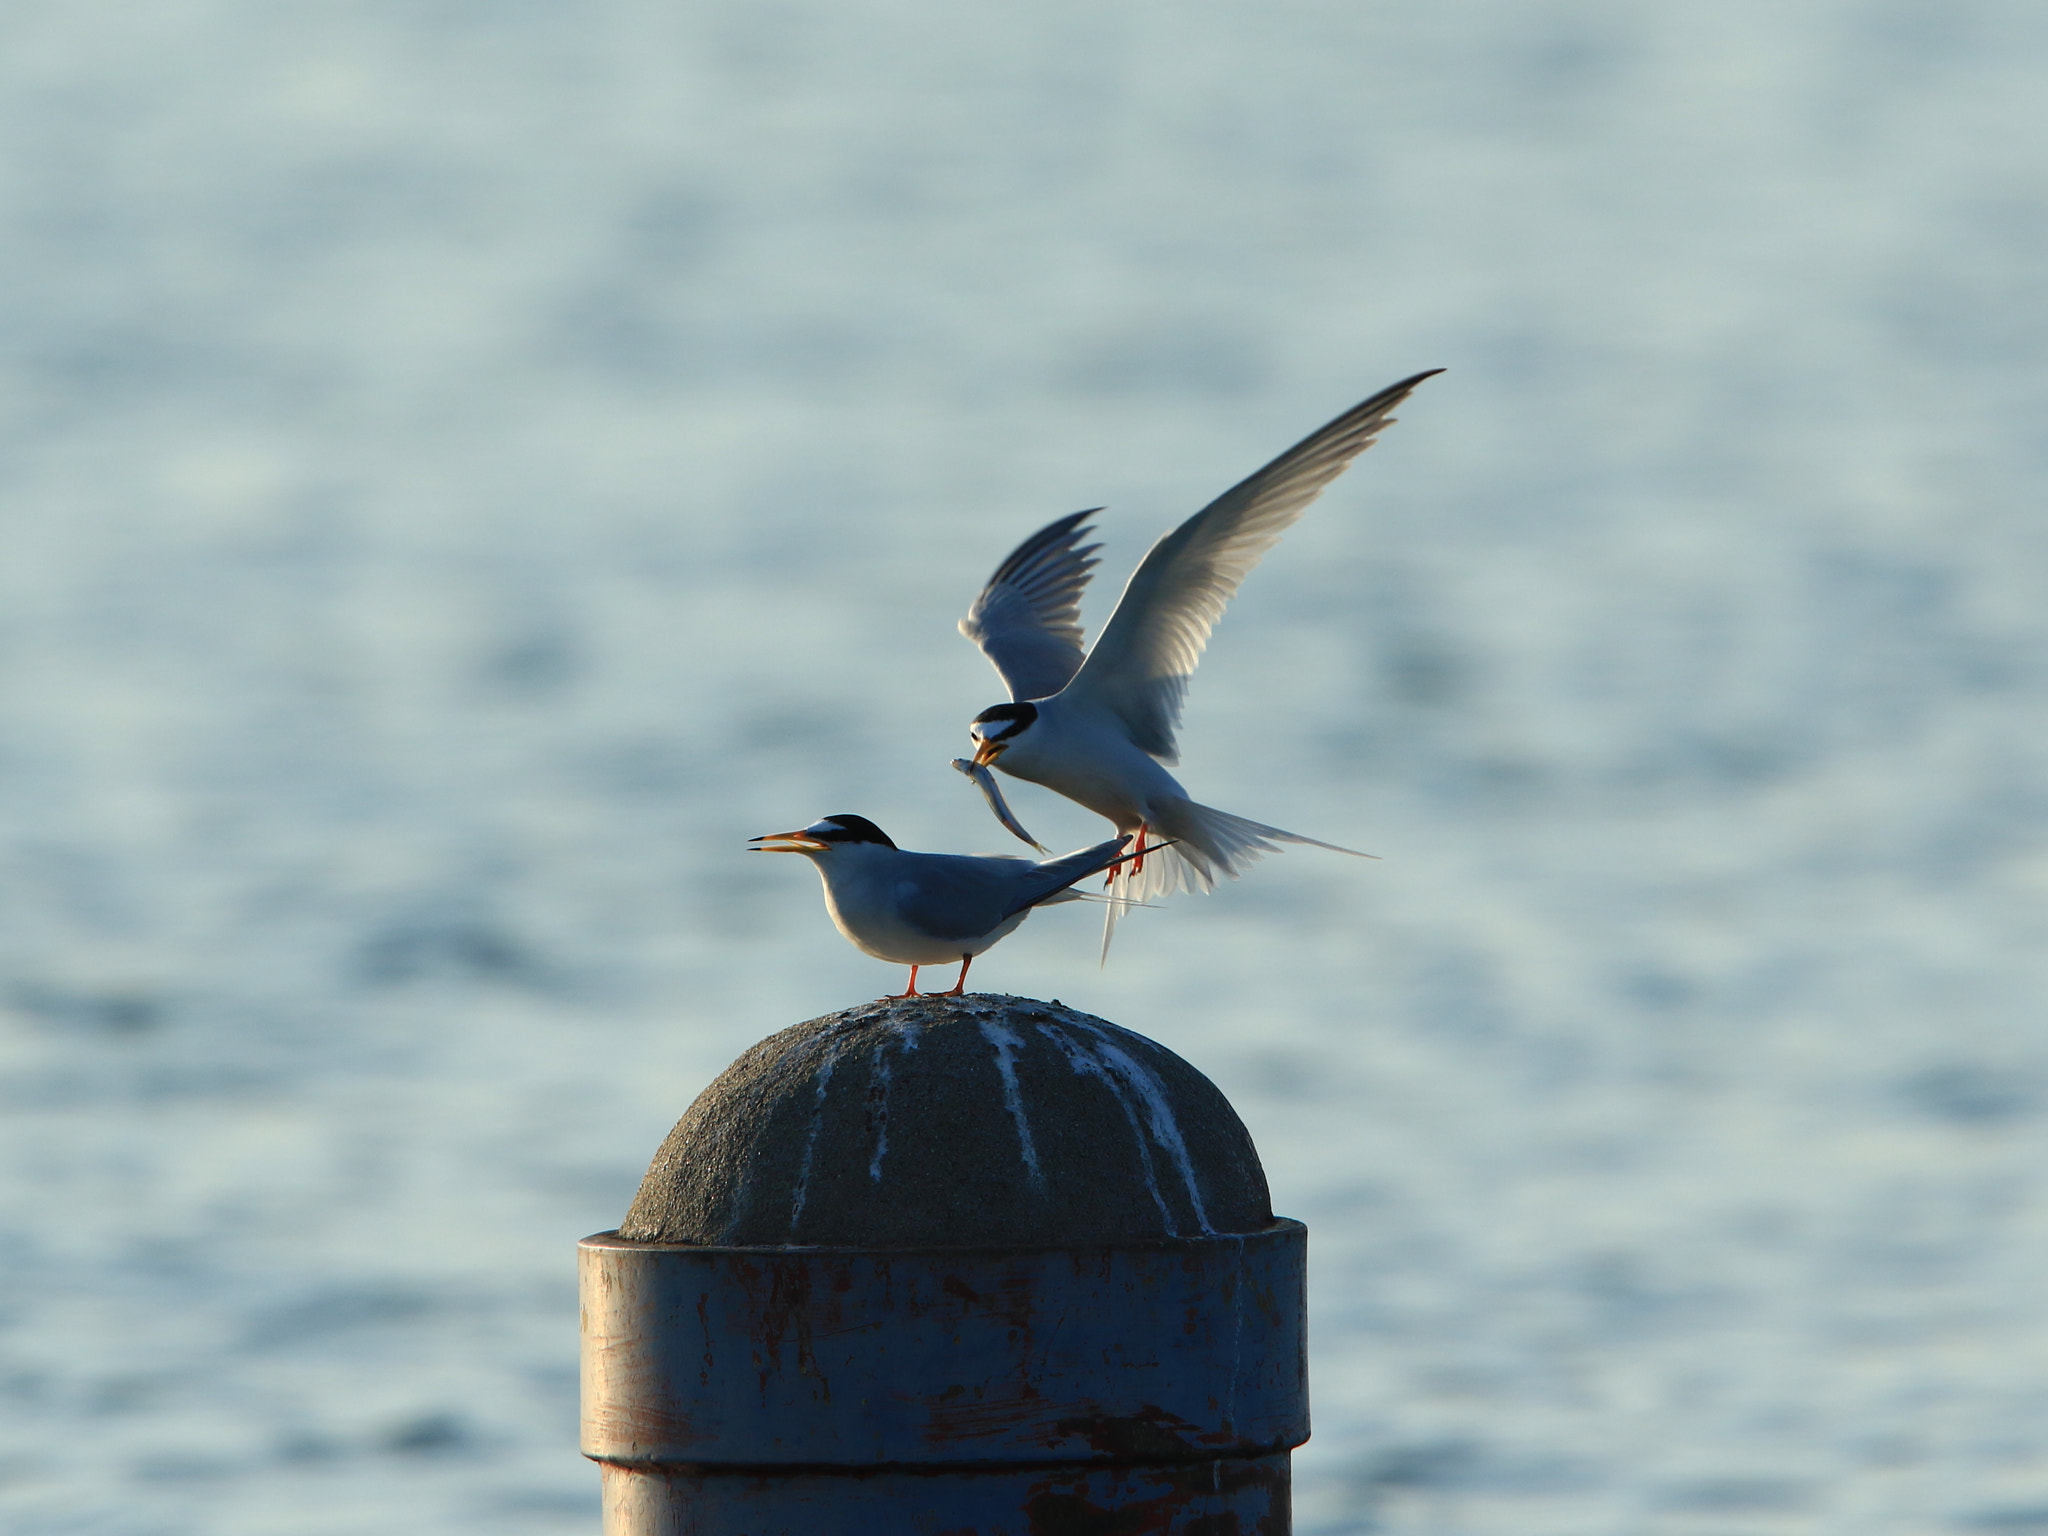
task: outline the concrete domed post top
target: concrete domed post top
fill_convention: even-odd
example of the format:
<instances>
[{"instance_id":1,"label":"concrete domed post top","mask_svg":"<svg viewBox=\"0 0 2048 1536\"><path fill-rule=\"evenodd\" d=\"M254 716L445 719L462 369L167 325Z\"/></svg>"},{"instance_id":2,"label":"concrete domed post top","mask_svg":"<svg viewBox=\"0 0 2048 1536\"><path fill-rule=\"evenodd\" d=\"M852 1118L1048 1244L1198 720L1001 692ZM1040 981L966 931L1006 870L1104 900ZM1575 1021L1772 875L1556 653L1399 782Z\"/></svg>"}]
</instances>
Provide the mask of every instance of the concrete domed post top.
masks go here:
<instances>
[{"instance_id":1,"label":"concrete domed post top","mask_svg":"<svg viewBox=\"0 0 2048 1536\"><path fill-rule=\"evenodd\" d=\"M1308 1437L1303 1328L1305 1228L1273 1216L1257 1154L1235 1112L1207 1078L1158 1043L1057 1003L976 994L884 1000L798 1025L756 1045L706 1089L662 1145L620 1230L583 1241L585 1451L605 1469L607 1532L615 1536L843 1536L897 1530L1027 1536L1070 1530L1285 1532L1289 1451Z\"/></svg>"},{"instance_id":2,"label":"concrete domed post top","mask_svg":"<svg viewBox=\"0 0 2048 1536\"><path fill-rule=\"evenodd\" d=\"M657 1154L619 1233L632 1241L721 1245L852 1245L878 1247L1070 1244L1260 1231L1273 1222L1264 1175L1248 1134L1220 1091L1186 1062L1147 1038L1055 1003L972 993L960 999L891 999L847 1010L778 1033L743 1055L692 1105Z\"/></svg>"}]
</instances>

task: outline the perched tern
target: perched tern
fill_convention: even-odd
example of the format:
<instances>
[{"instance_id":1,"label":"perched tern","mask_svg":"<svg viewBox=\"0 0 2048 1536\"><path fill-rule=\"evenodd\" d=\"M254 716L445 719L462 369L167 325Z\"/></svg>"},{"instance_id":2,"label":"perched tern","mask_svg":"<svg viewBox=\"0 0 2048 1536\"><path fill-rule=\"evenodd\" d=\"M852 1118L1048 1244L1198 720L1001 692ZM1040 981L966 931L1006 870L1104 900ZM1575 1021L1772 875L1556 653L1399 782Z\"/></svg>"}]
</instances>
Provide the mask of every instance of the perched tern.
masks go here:
<instances>
[{"instance_id":1,"label":"perched tern","mask_svg":"<svg viewBox=\"0 0 2048 1536\"><path fill-rule=\"evenodd\" d=\"M1249 571L1318 496L1394 420L1390 414L1436 368L1407 378L1349 410L1241 482L1157 542L1136 570L1092 649L1083 654L1079 599L1097 563L1088 510L1060 518L1025 541L997 568L959 627L982 650L1010 690L1011 700L982 711L971 724L972 763L1046 786L1107 818L1137 846L1111 873L1104 952L1123 906L1184 888L1204 891L1285 842L1348 850L1195 803L1164 766L1178 762L1176 734L1186 689L1215 622ZM981 785L1006 827L1029 840L988 782Z\"/></svg>"},{"instance_id":2,"label":"perched tern","mask_svg":"<svg viewBox=\"0 0 2048 1536\"><path fill-rule=\"evenodd\" d=\"M1042 863L1014 856L959 856L902 851L875 823L857 815L837 813L796 831L754 837L755 851L800 853L810 857L822 880L828 912L843 935L865 954L912 967L905 997L918 996L915 984L921 966L960 963L960 976L947 996L961 995L971 960L1014 931L1036 906L1084 898L1070 887L1117 864L1130 838L1122 837Z\"/></svg>"}]
</instances>

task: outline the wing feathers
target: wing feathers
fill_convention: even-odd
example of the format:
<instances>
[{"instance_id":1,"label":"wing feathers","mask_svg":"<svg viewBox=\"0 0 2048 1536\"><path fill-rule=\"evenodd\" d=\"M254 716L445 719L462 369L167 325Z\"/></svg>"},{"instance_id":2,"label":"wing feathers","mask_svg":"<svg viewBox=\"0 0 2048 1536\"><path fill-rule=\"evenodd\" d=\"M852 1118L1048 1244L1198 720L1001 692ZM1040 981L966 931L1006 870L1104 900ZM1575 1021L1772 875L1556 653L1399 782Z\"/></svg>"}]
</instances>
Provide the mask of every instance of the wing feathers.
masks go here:
<instances>
[{"instance_id":1,"label":"wing feathers","mask_svg":"<svg viewBox=\"0 0 2048 1536\"><path fill-rule=\"evenodd\" d=\"M925 854L912 855L916 877L902 879L895 893L902 915L918 929L941 941L977 939L1018 913L1049 900L1072 885L1115 864L1129 837L1121 837L1041 863L1016 858Z\"/></svg>"},{"instance_id":2,"label":"wing feathers","mask_svg":"<svg viewBox=\"0 0 2048 1536\"><path fill-rule=\"evenodd\" d=\"M1123 849L1132 841L1128 835L1039 864L1034 872L1035 877L1019 895L1004 917L1046 902L1080 881L1118 863Z\"/></svg>"},{"instance_id":3,"label":"wing feathers","mask_svg":"<svg viewBox=\"0 0 2048 1536\"><path fill-rule=\"evenodd\" d=\"M1176 761L1175 735L1186 689L1213 626L1248 572L1325 488L1394 420L1390 412L1438 368L1411 376L1354 407L1229 490L1155 544L1128 583L1113 616L1064 693L1069 700L1108 708L1124 722L1136 746L1167 763Z\"/></svg>"},{"instance_id":4,"label":"wing feathers","mask_svg":"<svg viewBox=\"0 0 2048 1536\"><path fill-rule=\"evenodd\" d=\"M1008 687L1013 701L1048 697L1064 688L1083 663L1080 597L1098 561L1093 557L1100 545L1081 543L1093 531L1085 520L1100 508L1070 514L1046 526L1015 549L995 571L958 628L983 651Z\"/></svg>"}]
</instances>

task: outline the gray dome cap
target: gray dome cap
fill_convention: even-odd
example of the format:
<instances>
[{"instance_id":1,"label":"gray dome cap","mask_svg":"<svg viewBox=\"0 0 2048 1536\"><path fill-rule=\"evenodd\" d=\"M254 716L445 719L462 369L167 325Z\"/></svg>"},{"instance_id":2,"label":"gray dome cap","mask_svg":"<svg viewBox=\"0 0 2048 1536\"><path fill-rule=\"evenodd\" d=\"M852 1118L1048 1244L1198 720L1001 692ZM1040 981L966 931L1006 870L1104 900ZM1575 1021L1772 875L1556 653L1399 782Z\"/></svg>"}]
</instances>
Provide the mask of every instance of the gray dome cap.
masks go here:
<instances>
[{"instance_id":1,"label":"gray dome cap","mask_svg":"<svg viewBox=\"0 0 2048 1536\"><path fill-rule=\"evenodd\" d=\"M1145 1037L1062 1005L989 993L957 998L886 999L813 1020L771 1036L744 1054L702 1093L661 1146L618 1234L628 1241L723 1246L815 1245L864 1247L1041 1246L1258 1232L1274 1222L1265 1177L1248 1133L1220 1090L1178 1056Z\"/></svg>"}]
</instances>

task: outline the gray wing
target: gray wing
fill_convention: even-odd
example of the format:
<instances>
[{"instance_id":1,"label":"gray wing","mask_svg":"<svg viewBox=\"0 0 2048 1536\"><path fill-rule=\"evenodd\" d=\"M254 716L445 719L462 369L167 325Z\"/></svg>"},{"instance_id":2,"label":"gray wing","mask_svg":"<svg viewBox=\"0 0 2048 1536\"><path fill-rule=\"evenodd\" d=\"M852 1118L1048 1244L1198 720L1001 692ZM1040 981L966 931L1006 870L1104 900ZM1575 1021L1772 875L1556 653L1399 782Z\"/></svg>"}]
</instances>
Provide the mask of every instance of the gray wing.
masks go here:
<instances>
[{"instance_id":1,"label":"gray wing","mask_svg":"<svg viewBox=\"0 0 2048 1536\"><path fill-rule=\"evenodd\" d=\"M1112 617L1063 696L1075 702L1108 709L1123 721L1137 747L1169 764L1177 760L1175 736L1185 692L1212 627L1246 575L1323 490L1394 420L1390 413L1424 380L1444 370L1433 369L1405 379L1346 412L1213 501L1155 545L1129 581Z\"/></svg>"},{"instance_id":2,"label":"gray wing","mask_svg":"<svg viewBox=\"0 0 2048 1536\"><path fill-rule=\"evenodd\" d=\"M899 887L900 909L906 920L935 939L968 941L984 935L1017 910L1017 902L1036 866L1029 859L918 853L912 875Z\"/></svg>"},{"instance_id":3,"label":"gray wing","mask_svg":"<svg viewBox=\"0 0 2048 1536\"><path fill-rule=\"evenodd\" d=\"M1116 862L1129 838L1122 837L1042 863L1011 857L918 854L913 879L905 882L900 908L906 919L936 939L968 941L979 937L1009 918L1043 902Z\"/></svg>"},{"instance_id":4,"label":"gray wing","mask_svg":"<svg viewBox=\"0 0 2048 1536\"><path fill-rule=\"evenodd\" d=\"M1005 916L1042 903L1066 890L1076 883L1108 868L1118 862L1131 837L1127 835L1037 865Z\"/></svg>"},{"instance_id":5,"label":"gray wing","mask_svg":"<svg viewBox=\"0 0 2048 1536\"><path fill-rule=\"evenodd\" d=\"M1046 526L1015 549L994 572L958 628L982 650L1003 679L1014 701L1048 697L1064 688L1083 663L1080 597L1097 562L1093 555L1100 545L1080 543L1093 531L1084 521L1100 508L1070 514Z\"/></svg>"}]
</instances>

